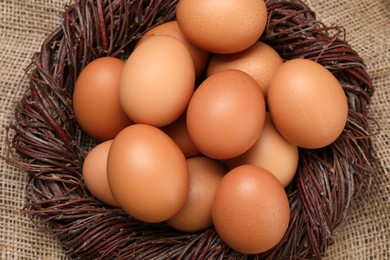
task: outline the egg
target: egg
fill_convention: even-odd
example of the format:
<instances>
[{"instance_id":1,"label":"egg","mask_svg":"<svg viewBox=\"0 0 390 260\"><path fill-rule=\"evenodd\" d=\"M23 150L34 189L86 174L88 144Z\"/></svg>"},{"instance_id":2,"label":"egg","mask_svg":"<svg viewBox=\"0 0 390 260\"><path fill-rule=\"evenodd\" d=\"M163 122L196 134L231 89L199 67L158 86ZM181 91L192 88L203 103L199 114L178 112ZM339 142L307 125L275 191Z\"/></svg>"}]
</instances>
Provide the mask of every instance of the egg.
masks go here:
<instances>
[{"instance_id":1,"label":"egg","mask_svg":"<svg viewBox=\"0 0 390 260\"><path fill-rule=\"evenodd\" d=\"M209 56L208 52L198 48L191 44L185 36L180 30L179 25L178 27L177 21L171 21L159 25L154 27L144 34L140 41L141 42L146 39L158 35L167 35L175 37L183 42L188 49L192 57L194 64L196 77L199 77L205 70L208 62Z\"/></svg>"},{"instance_id":2,"label":"egg","mask_svg":"<svg viewBox=\"0 0 390 260\"><path fill-rule=\"evenodd\" d=\"M265 103L263 95L255 80L246 73L239 70L232 69L219 72L212 75L202 82L195 92L190 101L187 111L187 126L188 132L192 140L201 153L209 157L216 159L228 159L236 157L249 149L256 141L261 133L265 118Z\"/></svg>"},{"instance_id":3,"label":"egg","mask_svg":"<svg viewBox=\"0 0 390 260\"><path fill-rule=\"evenodd\" d=\"M323 66L316 62L306 59L294 59L288 61L283 64L275 71L269 84L267 99L270 115L275 126L285 139L291 143L304 148L313 149L325 147L335 141L342 132L347 121L348 113L348 104L346 95L341 85L334 75Z\"/></svg>"},{"instance_id":4,"label":"egg","mask_svg":"<svg viewBox=\"0 0 390 260\"><path fill-rule=\"evenodd\" d=\"M200 153L196 146L194 144L188 133L187 127L186 124L186 114L184 113L180 118L171 124L161 129L177 144L184 154L186 158L194 157L195 156L200 155Z\"/></svg>"},{"instance_id":5,"label":"egg","mask_svg":"<svg viewBox=\"0 0 390 260\"><path fill-rule=\"evenodd\" d=\"M193 93L195 84L195 70L192 58L187 48L181 41L173 36L155 36L145 41L136 48L134 50L126 61L120 80L119 91L121 105L126 114L135 122L161 127L170 124L180 117L184 112Z\"/></svg>"},{"instance_id":6,"label":"egg","mask_svg":"<svg viewBox=\"0 0 390 260\"><path fill-rule=\"evenodd\" d=\"M184 207L172 218L166 221L168 225L180 231L189 232L199 231L209 227L212 225L211 211L211 206L213 202L215 192L222 178L227 172L227 168L219 161L203 156L198 156L187 159L188 167L189 168L190 184L189 193Z\"/></svg>"},{"instance_id":7,"label":"egg","mask_svg":"<svg viewBox=\"0 0 390 260\"><path fill-rule=\"evenodd\" d=\"M249 47L259 39L265 28L267 20L267 12L265 4L263 0L248 0L244 1L230 0L180 0L177 7L176 16L179 27L193 45L210 52L223 54L239 52Z\"/></svg>"},{"instance_id":8,"label":"egg","mask_svg":"<svg viewBox=\"0 0 390 260\"><path fill-rule=\"evenodd\" d=\"M297 170L299 158L297 146L290 143L280 135L274 126L270 118L269 113L266 113L266 120L261 135L253 146L245 153L235 158L226 161L227 165L231 168L246 164L252 164L264 168L270 172L279 180L283 187L287 187L293 179Z\"/></svg>"},{"instance_id":9,"label":"egg","mask_svg":"<svg viewBox=\"0 0 390 260\"><path fill-rule=\"evenodd\" d=\"M246 254L255 254L264 252L270 249L280 242L287 230L289 224L290 210L288 199L286 193L280 183L271 173L264 169L253 165L242 165L228 172L222 179L214 197L214 201L212 205L212 218L216 231L221 239L229 246L239 252Z\"/></svg>"},{"instance_id":10,"label":"egg","mask_svg":"<svg viewBox=\"0 0 390 260\"><path fill-rule=\"evenodd\" d=\"M119 100L119 80L124 64L122 60L112 57L102 57L91 62L83 69L78 77L74 87L73 98L73 110L78 123L83 130L89 135L99 140L103 141L113 139L118 132L132 123L121 107Z\"/></svg>"},{"instance_id":11,"label":"egg","mask_svg":"<svg viewBox=\"0 0 390 260\"><path fill-rule=\"evenodd\" d=\"M264 96L266 97L268 84L271 77L276 68L281 65L283 61L279 54L270 46L262 42L257 42L247 49L241 52L232 54L213 54L207 69L207 75L209 76L217 72L227 69L238 69L247 73L255 79L262 91Z\"/></svg>"},{"instance_id":12,"label":"egg","mask_svg":"<svg viewBox=\"0 0 390 260\"><path fill-rule=\"evenodd\" d=\"M83 163L82 172L84 181L89 191L98 199L103 202L112 206L118 206L117 202L114 198L109 187L108 183L106 165L107 167L107 161L108 153L112 143L112 139L101 143L94 147L87 155Z\"/></svg>"},{"instance_id":13,"label":"egg","mask_svg":"<svg viewBox=\"0 0 390 260\"><path fill-rule=\"evenodd\" d=\"M186 159L178 146L162 131L156 127L144 124L133 124L120 132L114 139L108 154L107 163L107 173L109 186L114 197L121 208L131 216L141 221L154 223L165 221L178 213L185 203L189 192L189 176L187 163Z\"/></svg>"}]
</instances>

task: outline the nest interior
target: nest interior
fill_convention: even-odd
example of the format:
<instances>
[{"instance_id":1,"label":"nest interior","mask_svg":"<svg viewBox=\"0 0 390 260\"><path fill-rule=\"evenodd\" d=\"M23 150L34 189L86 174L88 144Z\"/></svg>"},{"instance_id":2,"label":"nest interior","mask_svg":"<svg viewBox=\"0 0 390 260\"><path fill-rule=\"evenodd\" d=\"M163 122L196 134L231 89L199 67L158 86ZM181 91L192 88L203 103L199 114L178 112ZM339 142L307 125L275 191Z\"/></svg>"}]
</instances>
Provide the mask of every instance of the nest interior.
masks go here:
<instances>
[{"instance_id":1,"label":"nest interior","mask_svg":"<svg viewBox=\"0 0 390 260\"><path fill-rule=\"evenodd\" d=\"M221 241L213 228L195 233L183 233L175 231L162 224L146 224L133 219L120 209L109 207L92 197L83 183L81 171L83 161L88 150L96 141L87 136L77 124L72 109L72 99L73 87L79 73L92 60L104 56L113 56L126 60L138 39L151 27L175 19L176 0L137 1L123 0L101 0L93 1L79 0L67 6L64 11L62 25L44 41L40 52L35 54L27 71L30 82L25 94L16 105L13 121L9 127L9 151L7 155L8 162L26 171L29 177L26 189L26 202L25 211L39 228L56 234L60 239L64 252L72 258L127 258L142 257L147 259L160 258L221 258L226 257L238 259L257 258L320 258L334 241L335 231L346 223L352 210L354 201L362 192L375 170L375 164L370 137L372 133L367 115L367 111L374 88L361 58L345 41L343 28L338 26L326 26L316 19L315 13L299 0L266 0L269 21L266 30L260 39L277 50L283 59L304 58L314 60L328 68L342 84L348 99L349 107L348 121L342 135L331 145L323 149L311 150L300 149L300 160L296 177L287 188L291 210L289 227L285 236L276 247L260 255L242 255L229 248Z\"/></svg>"}]
</instances>

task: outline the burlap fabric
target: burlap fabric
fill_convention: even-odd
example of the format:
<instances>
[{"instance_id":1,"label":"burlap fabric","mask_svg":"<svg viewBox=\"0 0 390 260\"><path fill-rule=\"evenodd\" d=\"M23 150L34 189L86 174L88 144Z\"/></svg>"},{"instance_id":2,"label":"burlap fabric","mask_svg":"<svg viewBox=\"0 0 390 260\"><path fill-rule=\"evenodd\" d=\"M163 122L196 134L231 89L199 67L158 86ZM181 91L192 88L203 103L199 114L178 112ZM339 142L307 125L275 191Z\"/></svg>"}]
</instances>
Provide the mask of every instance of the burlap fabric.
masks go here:
<instances>
[{"instance_id":1,"label":"burlap fabric","mask_svg":"<svg viewBox=\"0 0 390 260\"><path fill-rule=\"evenodd\" d=\"M357 202L354 212L348 224L337 233L336 242L328 251L329 259L390 259L390 94L390 0L352 0L338 1L304 0L317 14L318 18L328 25L337 24L345 27L348 41L364 60L376 86L376 90L370 110L370 116L378 122L382 131L372 139L380 162L378 174L373 180L370 193L362 200ZM27 84L23 71L29 63L33 53L38 51L42 42L52 30L61 23L61 13L68 0L0 0L0 94L1 154L5 153L5 126L9 123L14 102L20 98ZM26 178L24 173L6 164L4 160L0 160L0 259L66 259L56 238L50 234L39 232L21 212L24 204L24 190Z\"/></svg>"}]
</instances>

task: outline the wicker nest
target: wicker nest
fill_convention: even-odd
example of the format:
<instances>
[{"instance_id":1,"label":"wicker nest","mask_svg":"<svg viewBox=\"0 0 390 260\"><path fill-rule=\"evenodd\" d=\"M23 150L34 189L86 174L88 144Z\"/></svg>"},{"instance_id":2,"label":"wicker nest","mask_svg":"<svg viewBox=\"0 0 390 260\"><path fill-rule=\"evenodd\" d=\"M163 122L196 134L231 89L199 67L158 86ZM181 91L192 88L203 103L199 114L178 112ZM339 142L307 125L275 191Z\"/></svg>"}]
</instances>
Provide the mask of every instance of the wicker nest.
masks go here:
<instances>
[{"instance_id":1,"label":"wicker nest","mask_svg":"<svg viewBox=\"0 0 390 260\"><path fill-rule=\"evenodd\" d=\"M34 55L27 71L30 82L25 94L16 105L13 122L9 125L7 161L28 173L25 211L39 228L55 233L60 240L65 254L73 258L139 258L152 259L189 258L193 259L230 258L236 259L259 258L321 258L334 240L334 232L345 224L350 215L354 202L375 171L374 158L370 138L372 134L367 116L367 111L374 88L361 58L344 40L344 30L337 26L328 27L316 20L315 13L299 0L266 0L269 17L268 24L261 40L270 45L286 60L299 57L314 60L328 68L342 84L349 101L348 121L342 135L330 146L316 150L300 149L300 162L296 177L287 188L291 210L290 225L282 241L274 248L262 254L254 256L242 255L229 248L221 241L213 228L196 233L181 233L161 224L147 224L135 220L119 209L107 206L90 195L83 182L81 172L83 160L90 147L96 143L82 131L76 123L71 103L73 87L79 73L90 61L102 56L114 56L125 60L142 34L152 26L174 19L177 0L99 0L95 1L79 0L65 8L62 25L43 42L41 52Z\"/></svg>"}]
</instances>

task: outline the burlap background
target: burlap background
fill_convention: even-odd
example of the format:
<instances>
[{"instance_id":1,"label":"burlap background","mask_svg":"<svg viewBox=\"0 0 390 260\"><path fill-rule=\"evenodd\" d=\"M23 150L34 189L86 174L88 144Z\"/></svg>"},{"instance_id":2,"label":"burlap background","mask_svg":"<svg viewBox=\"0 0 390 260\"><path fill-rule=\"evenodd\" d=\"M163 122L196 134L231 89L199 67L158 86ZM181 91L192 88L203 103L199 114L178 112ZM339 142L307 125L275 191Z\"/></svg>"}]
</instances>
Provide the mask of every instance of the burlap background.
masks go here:
<instances>
[{"instance_id":1,"label":"burlap background","mask_svg":"<svg viewBox=\"0 0 390 260\"><path fill-rule=\"evenodd\" d=\"M356 51L357 50L366 62L367 68L377 87L370 111L371 115L381 126L381 133L374 138L374 144L381 168L373 182L371 192L366 199L358 202L353 215L347 226L337 234L336 243L329 250L329 259L390 259L390 117L390 0L331 0L327 1L315 0L306 0L321 20L327 24L336 23L345 27L347 31L347 39ZM0 115L1 147L0 153L4 154L5 125L9 122L14 101L19 99L26 86L23 69L29 64L32 54L39 50L41 43L53 29L61 23L61 13L64 5L68 0L0 0ZM25 174L7 165L4 161L0 159L0 259L66 259L56 238L49 234L38 232L21 212L23 205Z\"/></svg>"}]
</instances>

